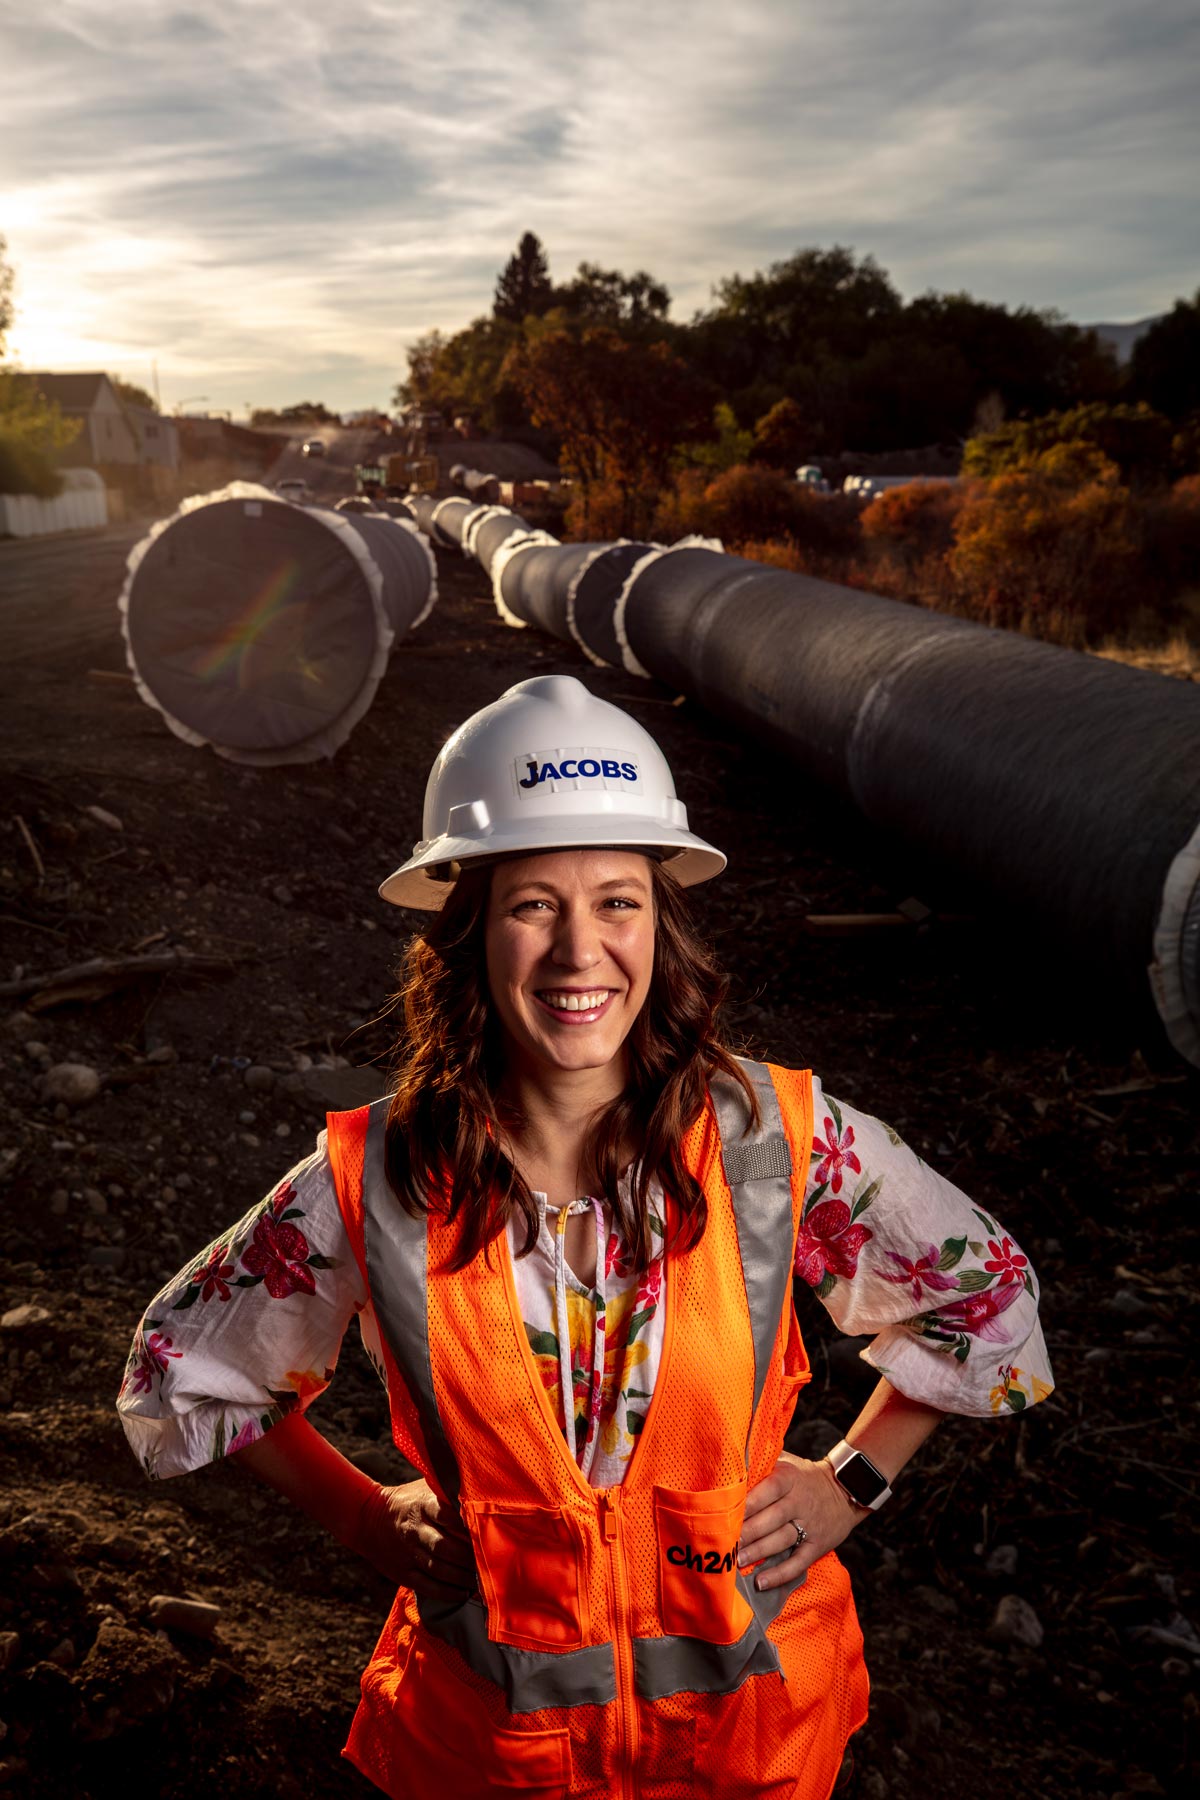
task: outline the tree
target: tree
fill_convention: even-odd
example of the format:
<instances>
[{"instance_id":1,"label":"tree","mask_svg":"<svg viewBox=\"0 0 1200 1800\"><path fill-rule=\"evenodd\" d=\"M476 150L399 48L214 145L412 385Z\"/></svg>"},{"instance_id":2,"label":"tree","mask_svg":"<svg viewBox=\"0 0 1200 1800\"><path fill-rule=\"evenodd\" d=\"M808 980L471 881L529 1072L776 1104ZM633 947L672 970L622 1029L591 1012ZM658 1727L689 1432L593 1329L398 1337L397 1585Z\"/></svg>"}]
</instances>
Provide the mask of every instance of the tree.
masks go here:
<instances>
[{"instance_id":1,"label":"tree","mask_svg":"<svg viewBox=\"0 0 1200 1800\"><path fill-rule=\"evenodd\" d=\"M553 307L573 320L599 324L640 327L666 318L670 305L670 291L644 269L627 276L617 270L607 270L585 261L580 263L575 277L567 284L554 290Z\"/></svg>"},{"instance_id":2,"label":"tree","mask_svg":"<svg viewBox=\"0 0 1200 1800\"><path fill-rule=\"evenodd\" d=\"M717 284L717 306L707 318L715 323L733 326L751 360L755 377L769 379L810 355L819 344L840 357L860 355L874 336L901 315L901 299L885 273L870 255L858 260L851 248L835 245L830 249L806 248L748 278L735 274ZM713 340L719 347L725 333Z\"/></svg>"},{"instance_id":3,"label":"tree","mask_svg":"<svg viewBox=\"0 0 1200 1800\"><path fill-rule=\"evenodd\" d=\"M717 402L712 414L713 438L682 445L679 458L689 466L708 471L710 475L717 475L737 465L746 463L751 453L753 433L739 426L734 409L726 402Z\"/></svg>"},{"instance_id":4,"label":"tree","mask_svg":"<svg viewBox=\"0 0 1200 1800\"><path fill-rule=\"evenodd\" d=\"M1121 480L1138 489L1164 484L1172 463L1173 446L1170 421L1146 406L1091 404L1029 420L1009 421L994 431L970 439L964 452L963 473L990 478L1028 467L1056 446L1090 444L1120 471Z\"/></svg>"},{"instance_id":5,"label":"tree","mask_svg":"<svg viewBox=\"0 0 1200 1800\"><path fill-rule=\"evenodd\" d=\"M436 330L417 340L408 350L409 374L395 391L395 404L424 411L438 411L449 417L465 411L488 430L518 429L528 423L511 361L525 339L522 325L488 314L449 338Z\"/></svg>"},{"instance_id":6,"label":"tree","mask_svg":"<svg viewBox=\"0 0 1200 1800\"><path fill-rule=\"evenodd\" d=\"M1134 394L1174 421L1181 421L1200 410L1200 292L1199 288L1192 300L1178 299L1171 312L1157 321L1136 343L1131 358L1129 381Z\"/></svg>"},{"instance_id":7,"label":"tree","mask_svg":"<svg viewBox=\"0 0 1200 1800\"><path fill-rule=\"evenodd\" d=\"M55 465L55 455L79 434L82 421L65 420L57 403L46 400L31 376L0 365L0 493L27 493L49 498L60 492L62 481ZM15 313L13 298L15 273L7 257L7 241L0 235L0 358L5 353L7 332L11 329Z\"/></svg>"},{"instance_id":8,"label":"tree","mask_svg":"<svg viewBox=\"0 0 1200 1800\"><path fill-rule=\"evenodd\" d=\"M1039 414L1076 403L1114 399L1120 381L1114 357L1092 332L1066 322L1053 310L1016 309L976 299L965 293L939 294L930 292L912 301L904 310L902 336L906 353L933 354L928 368L939 426L930 435L939 439L965 434L975 410L989 394L997 394L1007 416L1024 413Z\"/></svg>"},{"instance_id":9,"label":"tree","mask_svg":"<svg viewBox=\"0 0 1200 1800\"><path fill-rule=\"evenodd\" d=\"M507 263L497 281L493 306L493 317L519 324L530 315L544 313L552 303L552 287L547 256L538 236L528 231L521 238L517 250Z\"/></svg>"},{"instance_id":10,"label":"tree","mask_svg":"<svg viewBox=\"0 0 1200 1800\"><path fill-rule=\"evenodd\" d=\"M411 407L423 410L438 410L439 402L435 398L440 360L447 343L446 336L439 330L435 329L418 338L407 350L408 375L397 385L393 395L393 404L398 407Z\"/></svg>"},{"instance_id":11,"label":"tree","mask_svg":"<svg viewBox=\"0 0 1200 1800\"><path fill-rule=\"evenodd\" d=\"M0 368L0 492L28 493L51 498L61 489L61 479L55 466L55 455L78 437L83 421L64 419L58 404L48 400L38 389L32 377L10 368Z\"/></svg>"},{"instance_id":12,"label":"tree","mask_svg":"<svg viewBox=\"0 0 1200 1800\"><path fill-rule=\"evenodd\" d=\"M794 399L786 398L778 402L754 424L751 453L752 460L783 468L794 467L800 456L806 454L812 438L812 428L803 410Z\"/></svg>"},{"instance_id":13,"label":"tree","mask_svg":"<svg viewBox=\"0 0 1200 1800\"><path fill-rule=\"evenodd\" d=\"M308 424L340 424L339 415L331 411L322 403L304 401L281 409L257 408L251 412L250 421L251 427L260 426Z\"/></svg>"},{"instance_id":14,"label":"tree","mask_svg":"<svg viewBox=\"0 0 1200 1800\"><path fill-rule=\"evenodd\" d=\"M13 268L7 259L7 243L5 238L0 234L0 359L5 354L7 333L11 328L15 314L13 294L15 276Z\"/></svg>"},{"instance_id":15,"label":"tree","mask_svg":"<svg viewBox=\"0 0 1200 1800\"><path fill-rule=\"evenodd\" d=\"M606 327L589 327L578 333L562 330L545 332L527 346L519 361L519 381L534 424L552 430L560 441L560 461L582 490L582 522L586 531L592 490L602 482L617 490L623 532L648 529L649 518L668 477L671 456L682 439L705 422L701 389L689 368L663 343L646 343Z\"/></svg>"},{"instance_id":16,"label":"tree","mask_svg":"<svg viewBox=\"0 0 1200 1800\"><path fill-rule=\"evenodd\" d=\"M124 403L157 412L158 406L153 396L145 389L134 383L125 381L119 378L111 378L111 383L120 400Z\"/></svg>"}]
</instances>

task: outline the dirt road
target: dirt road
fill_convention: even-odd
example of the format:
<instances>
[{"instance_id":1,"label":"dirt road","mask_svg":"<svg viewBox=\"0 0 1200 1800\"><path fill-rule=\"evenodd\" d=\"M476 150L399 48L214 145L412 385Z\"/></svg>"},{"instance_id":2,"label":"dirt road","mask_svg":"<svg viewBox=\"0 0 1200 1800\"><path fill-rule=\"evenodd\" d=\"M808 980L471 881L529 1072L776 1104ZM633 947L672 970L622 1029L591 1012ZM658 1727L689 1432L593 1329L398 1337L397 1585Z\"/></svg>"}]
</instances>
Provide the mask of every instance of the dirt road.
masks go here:
<instances>
[{"instance_id":1,"label":"dirt road","mask_svg":"<svg viewBox=\"0 0 1200 1800\"><path fill-rule=\"evenodd\" d=\"M11 995L1 1016L0 1529L0 1792L43 1799L367 1796L367 1787L337 1759L362 1667L388 1605L379 1582L230 1466L150 1487L126 1451L112 1408L134 1322L161 1282L257 1199L309 1145L326 1105L351 1104L389 1050L385 1002L410 920L376 900L375 886L417 836L426 767L453 724L527 674L564 670L629 708L663 743L696 829L731 853L727 875L695 893L695 914L733 974L730 1035L753 1052L820 1070L830 1090L879 1114L1016 1233L1038 1267L1059 1394L1024 1418L944 1426L882 1514L847 1544L875 1688L853 1800L968 1799L985 1787L1021 1800L1106 1800L1193 1792L1197 1650L1193 1544L1197 1415L1188 1347L1195 1330L1197 1083L1098 983L975 896L951 894L854 818L673 695L585 665L564 645L501 626L476 568L441 556L442 602L400 650L371 710L334 763L256 772L182 745L126 683L87 679L88 668L123 668L114 604L127 537L0 549L0 980L173 945L216 962L202 974L85 988L62 1006ZM844 1429L871 1378L806 1288L797 1297L814 1367L792 1440L808 1450ZM395 1472L381 1393L352 1333L315 1418L343 1449L382 1477ZM808 936L808 912L873 911L912 895L977 923L863 942ZM221 1607L215 1639L155 1631L149 1601L158 1593L190 1595ZM44 1070L69 1060L94 1069L100 1091L77 1109L46 1099ZM996 1618L1005 1596L1026 1602L1037 1620L1021 1639Z\"/></svg>"},{"instance_id":2,"label":"dirt road","mask_svg":"<svg viewBox=\"0 0 1200 1800\"><path fill-rule=\"evenodd\" d=\"M143 533L144 526L132 525L97 533L0 542L0 670L27 669L25 680L54 672L57 679L67 664L95 651L106 657L113 644L117 596L123 583L127 554Z\"/></svg>"}]
</instances>

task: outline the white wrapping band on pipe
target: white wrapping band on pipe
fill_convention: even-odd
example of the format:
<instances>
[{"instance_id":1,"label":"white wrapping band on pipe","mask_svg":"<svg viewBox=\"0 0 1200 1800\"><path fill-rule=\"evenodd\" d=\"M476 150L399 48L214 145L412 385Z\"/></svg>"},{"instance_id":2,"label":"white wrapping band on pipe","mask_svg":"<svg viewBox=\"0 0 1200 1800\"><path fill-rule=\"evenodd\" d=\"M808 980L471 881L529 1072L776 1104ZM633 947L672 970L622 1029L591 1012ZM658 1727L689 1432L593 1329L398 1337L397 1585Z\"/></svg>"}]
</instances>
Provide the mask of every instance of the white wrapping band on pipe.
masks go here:
<instances>
[{"instance_id":1,"label":"white wrapping band on pipe","mask_svg":"<svg viewBox=\"0 0 1200 1800\"><path fill-rule=\"evenodd\" d=\"M493 559L491 572L494 600L498 614L505 623L515 628L525 629L529 622L520 618L505 604L502 592L502 581L505 570L514 557L524 551L546 546L557 546L561 540L544 531L532 529L523 533L519 532L505 541L498 549Z\"/></svg>"},{"instance_id":2,"label":"white wrapping band on pipe","mask_svg":"<svg viewBox=\"0 0 1200 1800\"><path fill-rule=\"evenodd\" d=\"M1200 994L1189 992L1188 970L1192 970L1200 986L1200 824L1171 863L1164 883L1161 907L1153 939L1154 960L1149 966L1150 983L1169 1039L1180 1054L1193 1064L1200 1065Z\"/></svg>"},{"instance_id":3,"label":"white wrapping band on pipe","mask_svg":"<svg viewBox=\"0 0 1200 1800\"><path fill-rule=\"evenodd\" d=\"M504 506L493 504L483 504L471 515L464 526L462 541L464 554L476 558L476 546L479 530L487 520L511 511Z\"/></svg>"},{"instance_id":4,"label":"white wrapping band on pipe","mask_svg":"<svg viewBox=\"0 0 1200 1800\"><path fill-rule=\"evenodd\" d=\"M591 662L598 667L609 666L584 640L576 624L576 600L579 589L586 574L598 560L614 550L639 541L635 539L619 538L611 543L599 545L576 572L569 583L566 604L567 625L573 640ZM654 550L659 553L663 547L655 545Z\"/></svg>"},{"instance_id":5,"label":"white wrapping band on pipe","mask_svg":"<svg viewBox=\"0 0 1200 1800\"><path fill-rule=\"evenodd\" d=\"M647 568L664 556L688 549L704 549L723 554L724 548L722 540L695 535L686 537L667 547L652 549L634 565L622 586L614 607L613 621L616 638L621 648L624 665L627 671L644 679L652 679L650 672L644 667L632 649L627 632L625 617L631 593L637 581Z\"/></svg>"}]
</instances>

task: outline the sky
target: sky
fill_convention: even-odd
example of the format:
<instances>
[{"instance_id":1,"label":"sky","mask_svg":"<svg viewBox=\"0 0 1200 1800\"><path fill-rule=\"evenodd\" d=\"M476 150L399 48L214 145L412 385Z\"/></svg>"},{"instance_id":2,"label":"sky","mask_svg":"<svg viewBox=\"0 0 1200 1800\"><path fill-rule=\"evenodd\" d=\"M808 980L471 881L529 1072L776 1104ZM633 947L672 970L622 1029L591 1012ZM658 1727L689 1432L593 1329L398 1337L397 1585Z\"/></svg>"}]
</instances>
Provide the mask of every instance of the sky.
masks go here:
<instances>
[{"instance_id":1,"label":"sky","mask_svg":"<svg viewBox=\"0 0 1200 1800\"><path fill-rule=\"evenodd\" d=\"M707 306L721 277L760 269L804 246L840 243L877 258L906 298L931 289L1060 311L1076 321L1128 321L1159 313L1199 287L1200 9L1193 0L581 0L210 0L200 9L163 0L0 0L0 227L16 277L17 316L7 351L27 369L102 369L159 390L164 410L232 410L318 399L335 410L388 405L414 338L435 327L452 332L489 309L498 272L527 228L539 234L561 281L584 259L628 272L645 267L669 287L677 320Z\"/></svg>"}]
</instances>

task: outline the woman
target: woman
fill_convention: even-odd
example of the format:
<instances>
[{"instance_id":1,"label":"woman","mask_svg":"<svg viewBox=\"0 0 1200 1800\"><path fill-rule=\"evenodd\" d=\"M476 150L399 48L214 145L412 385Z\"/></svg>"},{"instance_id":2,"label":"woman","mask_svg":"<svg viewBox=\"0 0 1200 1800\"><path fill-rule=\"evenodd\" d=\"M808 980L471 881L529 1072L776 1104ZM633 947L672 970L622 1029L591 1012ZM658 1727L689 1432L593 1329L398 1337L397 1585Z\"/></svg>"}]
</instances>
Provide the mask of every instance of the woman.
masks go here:
<instances>
[{"instance_id":1,"label":"woman","mask_svg":"<svg viewBox=\"0 0 1200 1800\"><path fill-rule=\"evenodd\" d=\"M946 1410L995 1416L1050 1392L1031 1270L1011 1238L872 1119L837 1104L806 1074L739 1061L714 1035L725 984L689 928L682 888L720 873L726 859L691 833L660 750L639 726L570 677L525 681L461 726L438 756L427 789L423 840L380 892L434 915L405 957L403 1038L393 1094L373 1107L332 1117L316 1153L159 1295L137 1335L121 1402L127 1433L151 1474L168 1475L231 1452L398 1582L399 1594L368 1670L346 1754L387 1794L423 1800L517 1788L536 1795L788 1795L825 1800L867 1707L861 1636L836 1546L885 1502L900 1471ZM867 1355L882 1379L840 1444L819 1462L784 1453L784 1434L809 1369L790 1297L793 1270L810 1283L844 1330L880 1332ZM355 1312L389 1392L395 1441L425 1479L383 1489L348 1463L304 1421L304 1407L328 1383L346 1325Z\"/></svg>"}]
</instances>

